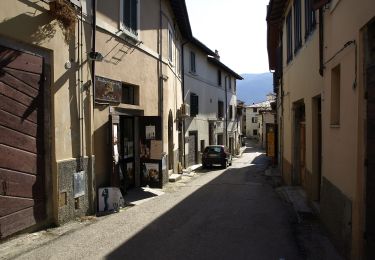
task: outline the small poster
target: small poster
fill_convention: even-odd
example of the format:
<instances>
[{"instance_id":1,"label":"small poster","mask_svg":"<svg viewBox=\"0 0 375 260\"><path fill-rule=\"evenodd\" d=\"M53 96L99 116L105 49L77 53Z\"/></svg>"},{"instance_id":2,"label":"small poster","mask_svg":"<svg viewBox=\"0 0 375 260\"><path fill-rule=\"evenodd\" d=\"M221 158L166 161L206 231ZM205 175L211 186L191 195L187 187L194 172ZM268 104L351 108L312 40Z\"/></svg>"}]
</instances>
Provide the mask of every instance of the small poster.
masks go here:
<instances>
[{"instance_id":1,"label":"small poster","mask_svg":"<svg viewBox=\"0 0 375 260\"><path fill-rule=\"evenodd\" d=\"M145 127L145 131L146 139L155 139L155 125L150 125Z\"/></svg>"},{"instance_id":2,"label":"small poster","mask_svg":"<svg viewBox=\"0 0 375 260\"><path fill-rule=\"evenodd\" d=\"M159 182L159 164L157 163L144 163L143 176L147 180L151 182Z\"/></svg>"},{"instance_id":3,"label":"small poster","mask_svg":"<svg viewBox=\"0 0 375 260\"><path fill-rule=\"evenodd\" d=\"M150 159L160 160L162 156L162 149L163 149L162 145L162 141L160 140L151 140L150 149Z\"/></svg>"}]
</instances>

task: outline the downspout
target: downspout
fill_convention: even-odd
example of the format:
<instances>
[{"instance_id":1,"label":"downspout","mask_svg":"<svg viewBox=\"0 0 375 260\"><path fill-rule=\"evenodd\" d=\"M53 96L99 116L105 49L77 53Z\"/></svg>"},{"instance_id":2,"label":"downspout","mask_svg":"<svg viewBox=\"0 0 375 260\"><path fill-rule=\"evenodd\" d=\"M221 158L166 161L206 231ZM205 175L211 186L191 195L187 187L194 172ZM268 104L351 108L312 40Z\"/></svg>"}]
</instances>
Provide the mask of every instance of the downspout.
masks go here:
<instances>
[{"instance_id":1,"label":"downspout","mask_svg":"<svg viewBox=\"0 0 375 260\"><path fill-rule=\"evenodd\" d=\"M91 210L93 213L96 212L97 206L97 201L96 194L95 189L96 191L94 168L95 170L93 159L94 155L93 140L93 131L94 127L93 125L94 117L95 95L95 85L96 87L95 78L95 61L93 60L91 64L91 73L92 93L91 91L92 98L90 99L92 103L92 107L90 107L91 114L90 119L91 119L90 126L90 139L91 143L90 147L91 165L91 175L89 181L91 187L92 188L88 190L92 193L90 197L91 199L92 197L91 205ZM92 46L91 51L94 52L96 51L96 0L92 0Z\"/></svg>"},{"instance_id":2,"label":"downspout","mask_svg":"<svg viewBox=\"0 0 375 260\"><path fill-rule=\"evenodd\" d=\"M182 55L182 62L181 60L182 66L182 94L183 92L182 99L182 103L184 103L185 95L185 64L184 59L185 61L184 54L184 46L190 41L184 41L186 42L182 43L181 51ZM182 151L183 159L183 166L184 168L186 167L186 163L185 146L185 119L183 119L182 124L182 142L183 147Z\"/></svg>"},{"instance_id":3,"label":"downspout","mask_svg":"<svg viewBox=\"0 0 375 260\"><path fill-rule=\"evenodd\" d=\"M77 75L78 97L78 118L79 122L78 126L79 134L79 154L77 171L83 171L83 139L83 116L82 107L83 109L82 102L82 86L81 69L82 71L81 64L81 54L80 50L81 43L81 39L80 39L82 27L81 26L81 22L80 20L77 24L77 62L78 66ZM82 6L80 9L80 13L82 14Z\"/></svg>"},{"instance_id":4,"label":"downspout","mask_svg":"<svg viewBox=\"0 0 375 260\"><path fill-rule=\"evenodd\" d=\"M159 10L160 8L159 17L159 31L160 29L159 38L159 47L160 45L159 54L159 67L158 72L159 72L158 76L159 88L158 92L159 96L159 100L158 113L161 118L161 136L163 147L163 152L164 150L164 126L163 105L163 101L164 103L163 94L164 96L163 89L163 66L162 62L163 54L162 56L163 50L163 44L162 17L162 1L160 0L159 3ZM168 165L169 165L169 157L168 159ZM169 166L168 166L168 170L169 170Z\"/></svg>"},{"instance_id":5,"label":"downspout","mask_svg":"<svg viewBox=\"0 0 375 260\"><path fill-rule=\"evenodd\" d=\"M227 146L228 140L228 116L227 105L228 107L227 102L227 80L228 76L225 76L225 137L226 137L225 141L225 145Z\"/></svg>"},{"instance_id":6,"label":"downspout","mask_svg":"<svg viewBox=\"0 0 375 260\"><path fill-rule=\"evenodd\" d=\"M323 12L323 8L320 8L319 11L319 65L319 73L323 78L324 74L324 52L323 54L324 48L324 23Z\"/></svg>"}]
</instances>

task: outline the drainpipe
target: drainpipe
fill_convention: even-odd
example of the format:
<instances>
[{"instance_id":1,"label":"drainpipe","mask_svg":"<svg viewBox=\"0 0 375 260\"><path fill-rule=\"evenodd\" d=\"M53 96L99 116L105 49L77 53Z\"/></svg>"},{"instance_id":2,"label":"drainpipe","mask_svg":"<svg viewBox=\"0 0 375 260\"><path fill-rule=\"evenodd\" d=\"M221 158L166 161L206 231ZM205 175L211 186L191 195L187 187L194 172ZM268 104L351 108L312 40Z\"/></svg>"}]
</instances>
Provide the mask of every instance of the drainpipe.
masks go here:
<instances>
[{"instance_id":1,"label":"drainpipe","mask_svg":"<svg viewBox=\"0 0 375 260\"><path fill-rule=\"evenodd\" d=\"M92 138L93 134L93 127L94 129L93 123L94 115L95 93L95 61L92 61L91 65L91 69L92 95L92 99L89 99L92 101L91 114L90 119L91 117L90 128L90 138L91 142L90 149L90 153L91 159L93 158L93 142ZM92 212L96 212L97 207L96 198L96 191L94 173L94 165L92 160L91 160L91 175L89 181L89 182L92 187L92 189L90 189L92 193L90 197L93 199L91 203L91 208ZM92 0L92 43L91 41L92 46L91 51L94 52L96 51L96 0Z\"/></svg>"},{"instance_id":2,"label":"drainpipe","mask_svg":"<svg viewBox=\"0 0 375 260\"><path fill-rule=\"evenodd\" d=\"M186 42L182 43L181 51L182 61L181 59L182 67L182 94L183 92L182 99L182 103L184 103L185 93L185 64L184 59L185 61L184 54L184 46L190 41L184 41ZM186 165L185 146L185 119L183 119L182 124L182 138L183 152L182 150L183 158L183 166L185 169Z\"/></svg>"},{"instance_id":3,"label":"drainpipe","mask_svg":"<svg viewBox=\"0 0 375 260\"><path fill-rule=\"evenodd\" d=\"M324 60L323 62L324 56L323 52L324 48L324 23L323 12L323 8L320 8L319 11L319 60L320 62L319 73L323 78L324 72Z\"/></svg>"},{"instance_id":4,"label":"drainpipe","mask_svg":"<svg viewBox=\"0 0 375 260\"><path fill-rule=\"evenodd\" d=\"M161 118L161 136L163 147L163 152L164 150L164 130L163 132L164 126L163 105L164 100L163 97L164 93L163 92L163 84L164 86L163 77L163 66L162 61L163 55L162 57L163 49L163 37L162 32L163 34L162 27L162 1L160 0L159 3L159 10L160 8L159 17L159 32L160 30L159 37L159 47L160 45L159 54L159 70L158 68L159 73L158 78L159 86L158 94L159 92L159 100L158 113ZM169 169L169 157L168 159L168 171Z\"/></svg>"},{"instance_id":5,"label":"drainpipe","mask_svg":"<svg viewBox=\"0 0 375 260\"><path fill-rule=\"evenodd\" d=\"M227 102L227 80L228 76L225 76L225 144L227 147L228 139L228 119Z\"/></svg>"}]
</instances>

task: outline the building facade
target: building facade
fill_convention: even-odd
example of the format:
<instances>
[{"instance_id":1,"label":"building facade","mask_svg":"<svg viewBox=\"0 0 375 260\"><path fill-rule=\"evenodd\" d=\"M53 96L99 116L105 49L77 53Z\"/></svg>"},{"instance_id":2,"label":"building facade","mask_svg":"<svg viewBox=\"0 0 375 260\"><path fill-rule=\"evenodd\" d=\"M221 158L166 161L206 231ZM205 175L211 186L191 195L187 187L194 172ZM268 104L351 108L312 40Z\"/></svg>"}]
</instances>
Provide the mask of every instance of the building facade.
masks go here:
<instances>
[{"instance_id":1,"label":"building facade","mask_svg":"<svg viewBox=\"0 0 375 260\"><path fill-rule=\"evenodd\" d=\"M161 186L176 169L182 156L179 152L183 146L179 138L181 131L176 113L183 103L181 54L182 42L192 37L185 2L178 0L147 1L125 0L97 1L7 1L0 2L0 92L0 132L0 168L1 196L0 237L3 238L24 230L31 230L54 224L61 224L77 217L97 212L98 200L102 198L96 194L100 187L114 186L125 190L134 186L151 185Z\"/></svg>"},{"instance_id":2,"label":"building facade","mask_svg":"<svg viewBox=\"0 0 375 260\"><path fill-rule=\"evenodd\" d=\"M189 105L189 116L184 118L185 136L185 163L188 166L200 163L201 158L200 154L207 145L221 144L227 146L233 154L238 145L239 134L237 120L236 79L241 79L243 78L224 65L219 59L218 54L212 51L194 37L192 41L188 42L184 47L184 102Z\"/></svg>"},{"instance_id":3,"label":"building facade","mask_svg":"<svg viewBox=\"0 0 375 260\"><path fill-rule=\"evenodd\" d=\"M373 170L373 140L371 135L373 122L372 114L373 102L371 95L373 91L374 37L374 28L375 6L372 1L363 1L359 3L351 0L329 1L293 0L295 1L271 0L268 9L267 17L268 29L268 49L270 69L274 71L274 87L277 94L277 118L279 129L279 160L285 182L294 185L301 185L306 191L309 199L317 206L322 222L327 228L332 240L343 256L352 259L374 259L374 241L372 235L374 227L373 179L371 174Z\"/></svg>"}]
</instances>

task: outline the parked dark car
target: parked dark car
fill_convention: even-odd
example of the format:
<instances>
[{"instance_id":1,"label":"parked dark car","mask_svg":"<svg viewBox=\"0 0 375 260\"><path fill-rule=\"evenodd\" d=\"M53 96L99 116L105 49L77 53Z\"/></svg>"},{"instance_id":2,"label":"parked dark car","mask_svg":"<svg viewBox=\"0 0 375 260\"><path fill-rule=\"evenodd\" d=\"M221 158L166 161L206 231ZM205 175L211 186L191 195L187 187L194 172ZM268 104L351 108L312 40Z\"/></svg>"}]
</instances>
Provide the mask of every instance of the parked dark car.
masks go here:
<instances>
[{"instance_id":1,"label":"parked dark car","mask_svg":"<svg viewBox=\"0 0 375 260\"><path fill-rule=\"evenodd\" d=\"M205 168L209 166L211 166L215 164L220 164L225 169L228 165L232 165L232 156L228 150L228 148L223 145L210 145L205 148L202 154L202 167Z\"/></svg>"}]
</instances>

